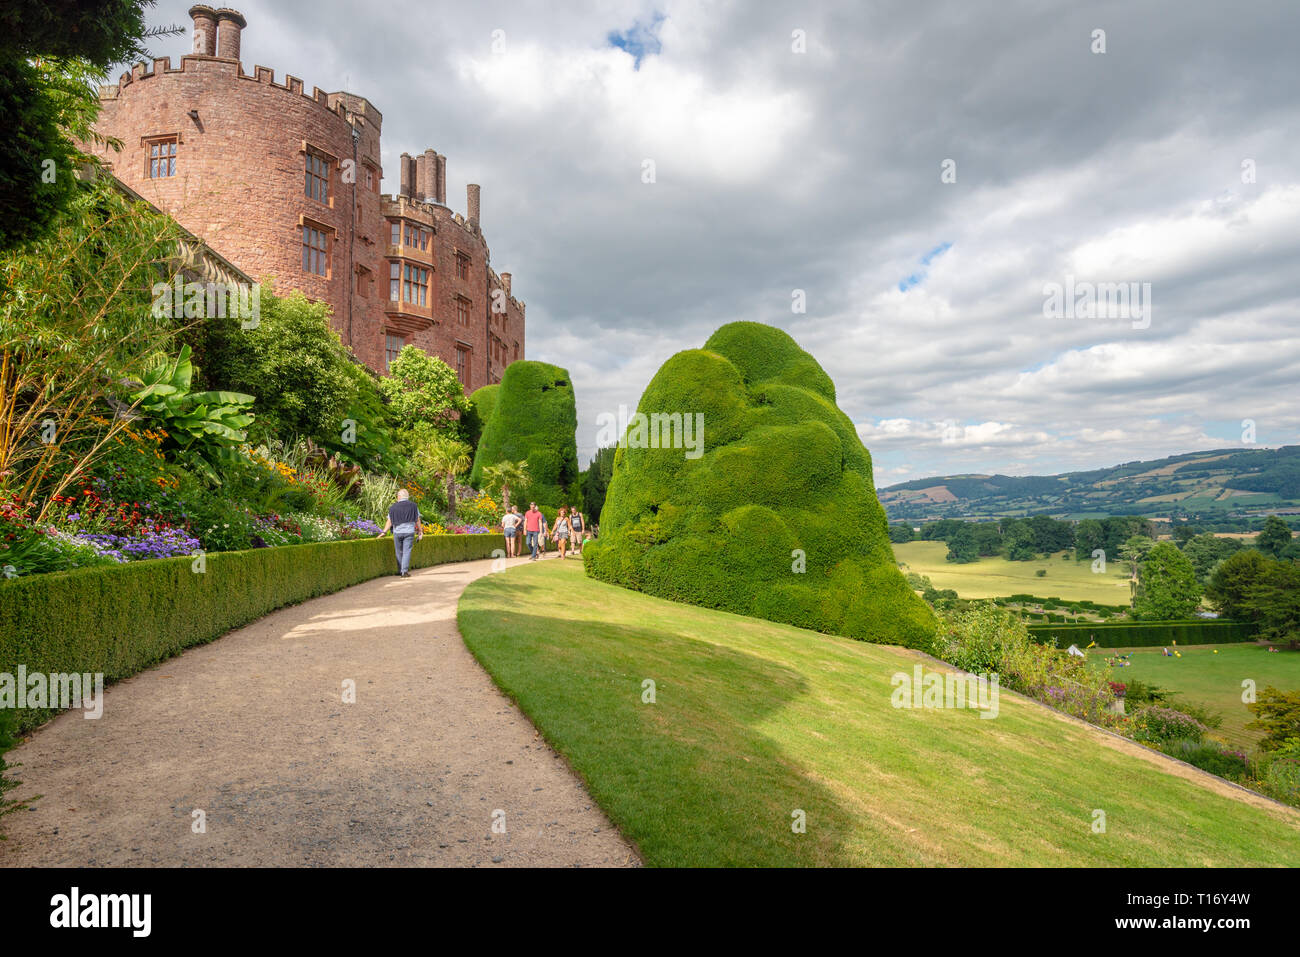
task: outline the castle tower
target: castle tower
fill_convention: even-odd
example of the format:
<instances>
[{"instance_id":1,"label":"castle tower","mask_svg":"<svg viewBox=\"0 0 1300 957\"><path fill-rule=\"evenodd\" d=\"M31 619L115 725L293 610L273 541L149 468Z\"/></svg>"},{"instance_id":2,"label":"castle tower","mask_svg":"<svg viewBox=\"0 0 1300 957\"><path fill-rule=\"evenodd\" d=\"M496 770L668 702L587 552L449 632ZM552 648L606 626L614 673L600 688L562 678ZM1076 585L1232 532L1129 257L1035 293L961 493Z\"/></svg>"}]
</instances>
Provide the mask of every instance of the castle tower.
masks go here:
<instances>
[{"instance_id":1,"label":"castle tower","mask_svg":"<svg viewBox=\"0 0 1300 957\"><path fill-rule=\"evenodd\" d=\"M133 66L116 85L101 88L97 132L125 144L121 152L85 143L120 180L170 215L241 270L261 280L273 277L277 292L298 291L330 306L335 329L361 360L380 373L402 345L410 343L439 356L459 372L467 392L498 379L507 362L524 357L524 304L506 294L507 309L491 313L492 292L501 287L478 223L479 187L469 187L467 217L445 207L446 158L432 149L399 157L397 196L382 195L381 113L366 98L346 92L305 91L302 80L289 74L276 83L273 69L258 65L246 74L240 60L241 37L248 22L238 10L197 4L190 8L194 50L174 69L167 57Z\"/></svg>"}]
</instances>

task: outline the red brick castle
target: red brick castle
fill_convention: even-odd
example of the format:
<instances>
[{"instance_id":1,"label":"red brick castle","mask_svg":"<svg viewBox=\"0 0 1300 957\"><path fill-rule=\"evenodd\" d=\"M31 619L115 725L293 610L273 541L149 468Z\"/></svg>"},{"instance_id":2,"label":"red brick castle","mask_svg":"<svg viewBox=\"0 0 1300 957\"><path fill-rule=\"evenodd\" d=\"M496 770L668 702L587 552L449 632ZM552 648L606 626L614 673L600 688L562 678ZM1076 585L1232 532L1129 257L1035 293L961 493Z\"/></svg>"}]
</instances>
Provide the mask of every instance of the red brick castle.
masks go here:
<instances>
[{"instance_id":1,"label":"red brick castle","mask_svg":"<svg viewBox=\"0 0 1300 957\"><path fill-rule=\"evenodd\" d=\"M465 216L446 206L446 158L429 149L417 157L401 154L399 196L381 194L381 113L365 98L346 92L304 94L302 80L292 76L277 84L270 69L259 65L247 75L240 64L240 36L247 22L237 10L196 5L189 10L194 24L194 51L174 70L168 57L137 65L115 85L102 88L98 133L123 141L122 152L100 149L105 162L119 179L165 211L243 271L259 279L273 278L277 291L295 290L332 306L336 330L362 361L381 372L405 343L443 358L458 374L467 392L499 380L507 363L524 358L525 304L511 296L511 273L495 273L480 225L480 186L469 184Z\"/></svg>"}]
</instances>

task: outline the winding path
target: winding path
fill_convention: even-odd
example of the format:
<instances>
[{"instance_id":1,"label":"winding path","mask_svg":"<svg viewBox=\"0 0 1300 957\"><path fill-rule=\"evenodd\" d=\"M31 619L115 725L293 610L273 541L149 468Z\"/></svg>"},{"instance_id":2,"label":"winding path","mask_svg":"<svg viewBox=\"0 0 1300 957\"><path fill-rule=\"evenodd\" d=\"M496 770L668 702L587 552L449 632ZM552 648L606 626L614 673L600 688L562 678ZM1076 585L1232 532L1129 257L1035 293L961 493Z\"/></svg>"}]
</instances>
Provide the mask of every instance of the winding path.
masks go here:
<instances>
[{"instance_id":1,"label":"winding path","mask_svg":"<svg viewBox=\"0 0 1300 957\"><path fill-rule=\"evenodd\" d=\"M86 720L79 711L61 714L8 755L25 784L14 795L42 794L33 809L7 816L0 866L509 866L636 866L640 861L568 768L468 653L454 624L457 601L467 583L491 571L491 560L418 569L406 580L388 576L283 610L106 689L102 719ZM355 681L355 703L343 703L346 679ZM206 833L195 833L200 810Z\"/></svg>"}]
</instances>

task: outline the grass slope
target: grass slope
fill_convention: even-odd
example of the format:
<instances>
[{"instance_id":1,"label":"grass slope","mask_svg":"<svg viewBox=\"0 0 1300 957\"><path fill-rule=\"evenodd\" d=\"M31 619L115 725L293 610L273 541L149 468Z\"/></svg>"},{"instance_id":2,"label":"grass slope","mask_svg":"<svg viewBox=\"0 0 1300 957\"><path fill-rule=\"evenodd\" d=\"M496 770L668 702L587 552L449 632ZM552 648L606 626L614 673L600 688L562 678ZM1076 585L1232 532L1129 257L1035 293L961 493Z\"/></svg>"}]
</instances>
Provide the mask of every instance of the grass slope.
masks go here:
<instances>
[{"instance_id":1,"label":"grass slope","mask_svg":"<svg viewBox=\"0 0 1300 957\"><path fill-rule=\"evenodd\" d=\"M946 561L947 545L940 541L917 541L893 545L896 560L905 565L903 572L915 572L929 577L936 589L954 589L960 597L973 599L1026 594L1070 600L1089 600L1110 605L1128 605L1130 600L1127 568L1123 562L1110 562L1105 573L1092 573L1090 561L1062 560L1060 552L1051 558L1024 562L1012 561L999 557L984 557L973 563L963 564ZM1041 578L1035 576L1038 569L1047 569L1047 575Z\"/></svg>"},{"instance_id":2,"label":"grass slope","mask_svg":"<svg viewBox=\"0 0 1300 957\"><path fill-rule=\"evenodd\" d=\"M1105 653L1089 652L1089 665L1106 671L1105 656L1132 652L1130 667L1108 669L1111 680L1125 683L1134 680L1179 693L1178 700L1207 707L1224 715L1222 727L1214 733L1233 746L1249 751L1256 747L1262 735L1257 731L1247 731L1244 726L1254 718L1242 700L1242 680L1252 679L1259 693L1270 685L1285 691L1300 688L1300 653L1281 649L1276 653L1269 653L1266 644L1178 646L1182 657L1164 657L1161 648L1107 649Z\"/></svg>"},{"instance_id":3,"label":"grass slope","mask_svg":"<svg viewBox=\"0 0 1300 957\"><path fill-rule=\"evenodd\" d=\"M457 620L469 649L585 780L593 796L653 866L785 865L1300 865L1300 816L1280 808L1261 809L1118 749L1105 734L1066 721L1028 701L1003 692L998 718L982 719L972 710L904 710L891 707L892 674L911 671L922 657L903 649L831 637L779 624L662 600L585 578L579 563L519 565L474 582L462 596ZM1094 808L1107 812L1107 833L1091 832ZM644 679L656 682L656 704L642 703ZM793 811L806 812L807 833L792 833Z\"/></svg>"}]
</instances>

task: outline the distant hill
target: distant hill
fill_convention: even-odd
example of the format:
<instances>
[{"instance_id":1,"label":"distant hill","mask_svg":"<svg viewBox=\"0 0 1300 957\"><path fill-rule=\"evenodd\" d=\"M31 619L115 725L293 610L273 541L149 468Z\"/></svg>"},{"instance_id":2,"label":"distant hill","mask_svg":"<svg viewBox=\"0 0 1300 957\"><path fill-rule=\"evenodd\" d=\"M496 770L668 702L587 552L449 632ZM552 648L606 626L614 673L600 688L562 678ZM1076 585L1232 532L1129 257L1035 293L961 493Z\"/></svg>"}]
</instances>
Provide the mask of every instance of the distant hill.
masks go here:
<instances>
[{"instance_id":1,"label":"distant hill","mask_svg":"<svg viewBox=\"0 0 1300 957\"><path fill-rule=\"evenodd\" d=\"M1141 514L1151 516L1206 518L1300 508L1300 445L1273 449L1222 449L1187 453L1156 460L1130 462L1107 468L1048 476L952 475L903 482L878 491L891 521L949 517L987 517L1033 513L1076 518L1094 515Z\"/></svg>"}]
</instances>

